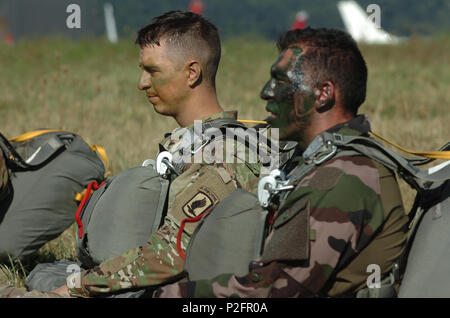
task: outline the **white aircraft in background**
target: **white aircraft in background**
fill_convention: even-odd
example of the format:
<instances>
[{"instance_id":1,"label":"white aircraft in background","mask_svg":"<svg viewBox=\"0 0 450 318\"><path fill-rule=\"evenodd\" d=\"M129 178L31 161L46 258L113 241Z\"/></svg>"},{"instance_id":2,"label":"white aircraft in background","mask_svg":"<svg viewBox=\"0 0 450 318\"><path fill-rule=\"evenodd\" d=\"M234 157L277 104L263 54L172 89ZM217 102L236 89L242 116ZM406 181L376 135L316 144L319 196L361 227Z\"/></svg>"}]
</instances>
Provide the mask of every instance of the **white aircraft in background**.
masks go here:
<instances>
[{"instance_id":1,"label":"white aircraft in background","mask_svg":"<svg viewBox=\"0 0 450 318\"><path fill-rule=\"evenodd\" d=\"M114 14L114 9L112 4L108 2L104 4L105 26L107 37L110 43L117 43L118 41L118 36L115 19Z\"/></svg>"},{"instance_id":2,"label":"white aircraft in background","mask_svg":"<svg viewBox=\"0 0 450 318\"><path fill-rule=\"evenodd\" d=\"M369 19L365 11L354 1L350 0L351 1L339 1L337 6L342 18L348 33L358 42L370 44L397 44L401 42L400 38L390 34L382 29Z\"/></svg>"}]
</instances>

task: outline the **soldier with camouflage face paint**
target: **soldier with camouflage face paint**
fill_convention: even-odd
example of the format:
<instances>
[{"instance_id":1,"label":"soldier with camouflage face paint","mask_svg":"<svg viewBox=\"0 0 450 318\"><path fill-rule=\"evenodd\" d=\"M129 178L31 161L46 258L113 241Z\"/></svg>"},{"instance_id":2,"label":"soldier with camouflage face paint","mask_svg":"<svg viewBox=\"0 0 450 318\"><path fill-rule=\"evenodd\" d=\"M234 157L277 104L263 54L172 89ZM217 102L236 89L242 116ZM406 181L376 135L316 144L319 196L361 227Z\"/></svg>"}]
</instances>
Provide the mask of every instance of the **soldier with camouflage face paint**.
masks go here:
<instances>
[{"instance_id":1,"label":"soldier with camouflage face paint","mask_svg":"<svg viewBox=\"0 0 450 318\"><path fill-rule=\"evenodd\" d=\"M153 23L139 31L137 42L141 46L140 63L142 70L139 88L144 90L158 113L174 117L181 127L192 129L193 120L201 119L203 123L221 119L237 119L237 112L223 112L215 94L215 77L220 58L220 43L216 28L200 16L189 12L171 12L154 19ZM70 288L70 296L89 297L111 293L127 289L156 285L177 278L183 271L184 262L177 247L177 236L182 219L199 215L238 188L242 188L255 191L260 166L226 162L216 164L194 163L185 165L183 173L173 181L169 191L168 214L161 228L150 237L147 245L134 248L121 256L105 261L98 266L81 274L81 286ZM181 248L185 249L196 224L187 225L181 237ZM169 135L161 144L162 149L172 152L176 146ZM202 198L205 203L189 212L188 208L194 205L194 201L203 202Z\"/></svg>"},{"instance_id":2,"label":"soldier with camouflage face paint","mask_svg":"<svg viewBox=\"0 0 450 318\"><path fill-rule=\"evenodd\" d=\"M96 297L131 289L152 286L177 279L182 274L184 262L177 244L184 252L197 223L187 224L179 239L177 239L182 219L199 216L239 187L255 193L261 164L238 161L225 163L225 156L220 162L202 163L191 161L185 164L182 173L172 183L169 191L168 212L161 227L150 238L146 245L134 248L120 256L110 259L91 269L82 272L79 287L75 282L70 289L63 286L49 293L4 287L0 289L1 297L55 297L59 295L77 297ZM217 120L230 119L237 120L237 112L233 111L224 112L216 99L215 78L220 58L220 41L216 27L195 13L176 11L167 13L154 19L152 23L139 31L137 41L140 46L140 65L142 72L138 88L144 91L158 113L174 117L180 126L192 131L194 120L200 120L204 123L211 123ZM161 150L175 153L178 148L178 139L168 136L160 144ZM215 139L199 152L214 149ZM68 278L69 283L78 279L76 274Z\"/></svg>"},{"instance_id":3,"label":"soldier with camouflage face paint","mask_svg":"<svg viewBox=\"0 0 450 318\"><path fill-rule=\"evenodd\" d=\"M154 293L154 297L351 297L366 286L368 265L379 265L382 275L387 274L404 248L408 220L404 212L400 193L394 173L378 163L362 155L342 155L321 163L295 185L294 190L281 202L274 215L261 257L251 263L249 275L241 277L225 273L213 279L184 282L161 287ZM309 29L290 31L280 37L278 43L280 57L271 68L271 78L262 91L261 97L267 101L266 109L272 114L269 120L274 127L280 127L280 139L297 140L304 151L314 138L324 131L343 135L368 136L370 126L365 115L356 115L358 109L365 99L367 72L365 63L356 44L349 35L339 30ZM301 156L298 160L298 168L305 164Z\"/></svg>"}]
</instances>

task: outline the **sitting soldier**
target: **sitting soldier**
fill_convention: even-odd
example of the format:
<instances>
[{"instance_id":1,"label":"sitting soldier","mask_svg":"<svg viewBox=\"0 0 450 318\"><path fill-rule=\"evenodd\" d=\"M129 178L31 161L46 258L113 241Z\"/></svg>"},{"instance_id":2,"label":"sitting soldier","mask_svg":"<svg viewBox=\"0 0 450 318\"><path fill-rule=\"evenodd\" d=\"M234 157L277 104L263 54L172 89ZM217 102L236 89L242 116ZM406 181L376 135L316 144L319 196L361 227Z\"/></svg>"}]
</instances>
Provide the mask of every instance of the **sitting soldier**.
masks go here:
<instances>
[{"instance_id":1,"label":"sitting soldier","mask_svg":"<svg viewBox=\"0 0 450 318\"><path fill-rule=\"evenodd\" d=\"M308 28L285 32L278 40L280 56L270 69L271 78L261 91L261 97L267 101L266 110L271 113L270 122L273 128L280 128L280 139L296 140L303 151L296 168L289 173L288 178L294 188L283 197L275 211L261 257L250 263L250 272L244 276L226 272L212 279L201 279L162 286L154 293L156 297L353 297L366 286L369 265L379 266L381 278L389 273L405 247L408 218L405 214L395 174L384 166L362 154L345 152L323 143L323 137L327 134L333 136L367 136L371 126L364 115L357 115L358 108L365 101L367 74L366 64L354 40L344 31Z\"/></svg>"}]
</instances>

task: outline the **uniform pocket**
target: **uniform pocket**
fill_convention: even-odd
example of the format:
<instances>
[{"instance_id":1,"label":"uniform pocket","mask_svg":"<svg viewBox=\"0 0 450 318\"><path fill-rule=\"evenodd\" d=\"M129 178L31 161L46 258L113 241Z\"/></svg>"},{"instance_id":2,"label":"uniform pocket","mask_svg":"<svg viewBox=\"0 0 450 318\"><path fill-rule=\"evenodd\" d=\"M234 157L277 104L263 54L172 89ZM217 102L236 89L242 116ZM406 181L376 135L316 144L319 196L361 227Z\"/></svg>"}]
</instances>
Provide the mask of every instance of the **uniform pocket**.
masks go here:
<instances>
[{"instance_id":1,"label":"uniform pocket","mask_svg":"<svg viewBox=\"0 0 450 318\"><path fill-rule=\"evenodd\" d=\"M266 263L276 260L301 261L309 258L310 223L310 203L309 199L301 199L294 204L289 208L278 215L274 222L272 233L270 234L262 256L262 261Z\"/></svg>"}]
</instances>

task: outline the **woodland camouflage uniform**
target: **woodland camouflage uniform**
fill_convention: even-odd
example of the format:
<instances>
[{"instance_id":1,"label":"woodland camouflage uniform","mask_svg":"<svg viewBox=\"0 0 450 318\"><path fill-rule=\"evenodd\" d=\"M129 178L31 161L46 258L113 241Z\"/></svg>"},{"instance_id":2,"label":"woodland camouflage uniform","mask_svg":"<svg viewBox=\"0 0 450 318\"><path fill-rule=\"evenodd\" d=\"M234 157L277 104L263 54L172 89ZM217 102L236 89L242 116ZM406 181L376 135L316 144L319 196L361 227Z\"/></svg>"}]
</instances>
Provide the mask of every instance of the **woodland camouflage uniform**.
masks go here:
<instances>
[{"instance_id":1,"label":"woodland camouflage uniform","mask_svg":"<svg viewBox=\"0 0 450 318\"><path fill-rule=\"evenodd\" d=\"M376 264L380 266L382 275L387 274L404 248L408 220L404 212L399 188L394 174L383 166L364 156L342 156L323 163L301 180L295 188L281 204L275 215L261 258L250 264L250 273L242 278L231 274L223 274L213 279L178 283L161 287L155 292L154 297L309 297L320 296L329 297L354 296L357 291L365 287L368 275L366 271L369 264ZM361 135L368 136L369 124L364 116L358 116L349 122L335 126L328 131L344 135ZM303 164L303 158L299 157L298 165Z\"/></svg>"}]
</instances>

